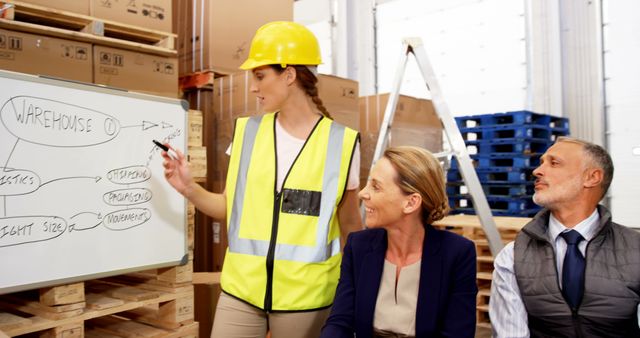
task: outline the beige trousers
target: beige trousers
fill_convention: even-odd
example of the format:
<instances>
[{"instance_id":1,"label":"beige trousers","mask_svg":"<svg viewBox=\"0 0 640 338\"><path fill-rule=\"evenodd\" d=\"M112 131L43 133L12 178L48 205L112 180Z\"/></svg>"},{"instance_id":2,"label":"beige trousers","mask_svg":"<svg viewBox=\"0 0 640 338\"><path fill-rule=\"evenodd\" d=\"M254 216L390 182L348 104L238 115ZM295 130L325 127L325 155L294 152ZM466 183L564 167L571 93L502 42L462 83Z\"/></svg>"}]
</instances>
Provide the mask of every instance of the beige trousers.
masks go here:
<instances>
[{"instance_id":1,"label":"beige trousers","mask_svg":"<svg viewBox=\"0 0 640 338\"><path fill-rule=\"evenodd\" d=\"M330 313L330 308L316 311L302 312L285 312L267 313L232 297L222 292L218 301L211 336L213 338L265 338L268 329L272 338L310 338L319 337L321 329Z\"/></svg>"}]
</instances>

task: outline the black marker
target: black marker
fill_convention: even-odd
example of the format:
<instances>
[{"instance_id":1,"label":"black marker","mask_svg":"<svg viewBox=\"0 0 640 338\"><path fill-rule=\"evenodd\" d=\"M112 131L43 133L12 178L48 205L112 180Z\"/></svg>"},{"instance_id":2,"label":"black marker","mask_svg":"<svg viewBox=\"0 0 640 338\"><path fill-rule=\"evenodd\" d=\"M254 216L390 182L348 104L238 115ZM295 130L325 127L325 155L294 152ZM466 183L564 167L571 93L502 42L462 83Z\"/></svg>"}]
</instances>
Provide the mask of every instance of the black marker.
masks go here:
<instances>
[{"instance_id":1,"label":"black marker","mask_svg":"<svg viewBox=\"0 0 640 338\"><path fill-rule=\"evenodd\" d=\"M177 160L178 158L177 154L171 149L163 144L156 140L152 140L155 145L166 152L172 158Z\"/></svg>"}]
</instances>

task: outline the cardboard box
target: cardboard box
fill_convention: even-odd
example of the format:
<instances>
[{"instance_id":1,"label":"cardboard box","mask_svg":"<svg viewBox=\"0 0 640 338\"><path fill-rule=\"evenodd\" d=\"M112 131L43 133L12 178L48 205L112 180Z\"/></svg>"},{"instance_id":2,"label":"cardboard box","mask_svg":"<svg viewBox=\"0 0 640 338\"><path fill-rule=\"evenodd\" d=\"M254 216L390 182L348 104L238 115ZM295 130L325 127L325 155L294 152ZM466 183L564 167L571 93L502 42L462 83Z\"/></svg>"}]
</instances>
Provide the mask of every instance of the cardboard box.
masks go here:
<instances>
[{"instance_id":1,"label":"cardboard box","mask_svg":"<svg viewBox=\"0 0 640 338\"><path fill-rule=\"evenodd\" d=\"M318 79L318 93L320 98L334 120L355 130L359 130L360 126L359 103L359 86L357 81L352 80L335 76L319 74Z\"/></svg>"},{"instance_id":2,"label":"cardboard box","mask_svg":"<svg viewBox=\"0 0 640 338\"><path fill-rule=\"evenodd\" d=\"M90 0L90 15L98 18L127 24L154 30L166 32L172 32L172 0L138 0L134 1L128 0ZM191 2L189 1L179 1L182 2Z\"/></svg>"},{"instance_id":3,"label":"cardboard box","mask_svg":"<svg viewBox=\"0 0 640 338\"><path fill-rule=\"evenodd\" d=\"M389 146L410 145L422 147L434 153L442 151L442 125L430 100L422 99L400 95L397 104L391 130L389 136ZM360 174L361 184L365 183L369 173L387 103L389 98L389 93L360 98L361 161L361 170Z\"/></svg>"},{"instance_id":4,"label":"cardboard box","mask_svg":"<svg viewBox=\"0 0 640 338\"><path fill-rule=\"evenodd\" d=\"M195 205L190 202L187 202L187 243L189 251L193 251L195 243L195 214L196 212Z\"/></svg>"},{"instance_id":5,"label":"cardboard box","mask_svg":"<svg viewBox=\"0 0 640 338\"><path fill-rule=\"evenodd\" d=\"M416 98L404 95L400 95L397 104L393 121L393 127L413 128L422 129L429 127L439 129L443 129L441 123L430 100ZM389 93L370 96L359 98L360 124L360 130L364 132L378 132L383 119L387 103L389 98ZM438 148L440 150L441 144Z\"/></svg>"},{"instance_id":6,"label":"cardboard box","mask_svg":"<svg viewBox=\"0 0 640 338\"><path fill-rule=\"evenodd\" d=\"M228 161L227 149L231 142L235 120L239 117L252 116L264 113L254 94L249 91L253 75L248 70L218 78L214 81L214 90L213 109L216 122L216 139L215 146L216 166L223 174L223 181L226 176ZM358 83L352 80L328 75L319 75L318 89L319 97L335 121L357 130L359 123L360 116L358 112Z\"/></svg>"},{"instance_id":7,"label":"cardboard box","mask_svg":"<svg viewBox=\"0 0 640 338\"><path fill-rule=\"evenodd\" d=\"M190 109L202 112L201 118L202 124L201 143L198 145L206 147L207 169L207 187L210 191L212 188L213 172L217 167L215 162L216 156L215 152L216 148L216 126L218 122L214 115L213 106L213 89L209 88L203 88L199 89L191 90L184 93L184 99L188 101ZM189 137L191 143L197 142ZM192 145L196 144L188 144Z\"/></svg>"},{"instance_id":8,"label":"cardboard box","mask_svg":"<svg viewBox=\"0 0 640 338\"><path fill-rule=\"evenodd\" d=\"M203 146L203 112L196 110L188 110L188 121L187 130L188 146Z\"/></svg>"},{"instance_id":9,"label":"cardboard box","mask_svg":"<svg viewBox=\"0 0 640 338\"><path fill-rule=\"evenodd\" d=\"M229 158L226 152L232 140L233 132L235 121L238 117L251 116L261 114L262 110L258 100L254 94L250 93L250 86L252 79L252 73L247 71L243 71L215 79L214 85L213 108L213 114L216 122L214 127L216 135L214 144L215 148L214 152L216 168L219 173L216 177L216 187L224 186L228 166Z\"/></svg>"},{"instance_id":10,"label":"cardboard box","mask_svg":"<svg viewBox=\"0 0 640 338\"><path fill-rule=\"evenodd\" d=\"M0 29L0 69L38 75L43 75L91 83L92 79L92 51L91 44L63 39L37 35Z\"/></svg>"},{"instance_id":11,"label":"cardboard box","mask_svg":"<svg viewBox=\"0 0 640 338\"><path fill-rule=\"evenodd\" d=\"M263 0L194 0L192 1L178 1L174 7L175 13L173 18L182 24L177 26L178 32L178 52L180 61L179 72L183 75L204 70L212 70L219 73L228 74L237 72L240 65L247 58L252 38L259 27L268 22L275 21L293 21L293 0L270 0L267 5Z\"/></svg>"},{"instance_id":12,"label":"cardboard box","mask_svg":"<svg viewBox=\"0 0 640 338\"><path fill-rule=\"evenodd\" d=\"M115 48L94 45L93 50L93 69L94 83L139 92L175 98L178 97L177 59Z\"/></svg>"},{"instance_id":13,"label":"cardboard box","mask_svg":"<svg viewBox=\"0 0 640 338\"><path fill-rule=\"evenodd\" d=\"M205 147L189 146L188 149L188 162L189 160L192 176L195 178L206 178L207 174L207 156Z\"/></svg>"},{"instance_id":14,"label":"cardboard box","mask_svg":"<svg viewBox=\"0 0 640 338\"><path fill-rule=\"evenodd\" d=\"M229 121L232 123L237 117L252 116L263 113L258 100L254 94L250 92L250 87L252 79L252 73L248 71L242 71L215 79L214 86L213 108L214 116L217 121Z\"/></svg>"},{"instance_id":15,"label":"cardboard box","mask_svg":"<svg viewBox=\"0 0 640 338\"><path fill-rule=\"evenodd\" d=\"M264 113L254 94L249 91L253 75L248 71L243 71L224 76L216 79L214 85L214 113L217 120L232 122L239 117L250 116ZM319 97L335 121L348 126L356 130L359 128L359 117L358 82L340 77L320 74L317 85Z\"/></svg>"},{"instance_id":16,"label":"cardboard box","mask_svg":"<svg viewBox=\"0 0 640 338\"><path fill-rule=\"evenodd\" d=\"M65 11L86 15L90 15L90 0L57 0L53 1L49 0L19 0L22 2L32 4Z\"/></svg>"},{"instance_id":17,"label":"cardboard box","mask_svg":"<svg viewBox=\"0 0 640 338\"><path fill-rule=\"evenodd\" d=\"M441 128L441 123L430 100L416 98L404 95L400 95L398 101L393 122L394 126L400 125L413 126L428 126ZM383 119L386 107L390 94L381 94L364 97L359 98L360 124L361 131L365 131L378 132Z\"/></svg>"}]
</instances>

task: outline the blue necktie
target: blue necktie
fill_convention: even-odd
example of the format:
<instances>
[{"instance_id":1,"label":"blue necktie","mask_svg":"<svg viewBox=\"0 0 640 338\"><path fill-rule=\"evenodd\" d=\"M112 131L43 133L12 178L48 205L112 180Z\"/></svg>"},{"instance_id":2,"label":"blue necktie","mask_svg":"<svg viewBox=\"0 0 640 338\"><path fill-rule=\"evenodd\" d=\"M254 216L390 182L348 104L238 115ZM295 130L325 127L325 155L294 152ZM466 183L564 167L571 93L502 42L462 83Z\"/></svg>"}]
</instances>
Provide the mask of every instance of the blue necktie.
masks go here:
<instances>
[{"instance_id":1,"label":"blue necktie","mask_svg":"<svg viewBox=\"0 0 640 338\"><path fill-rule=\"evenodd\" d=\"M584 239L576 230L571 230L560 234L563 237L567 244L567 248L563 264L562 279L563 294L567 302L571 307L572 309L576 309L582 298L584 287L584 282L585 260L578 248L578 244Z\"/></svg>"}]
</instances>

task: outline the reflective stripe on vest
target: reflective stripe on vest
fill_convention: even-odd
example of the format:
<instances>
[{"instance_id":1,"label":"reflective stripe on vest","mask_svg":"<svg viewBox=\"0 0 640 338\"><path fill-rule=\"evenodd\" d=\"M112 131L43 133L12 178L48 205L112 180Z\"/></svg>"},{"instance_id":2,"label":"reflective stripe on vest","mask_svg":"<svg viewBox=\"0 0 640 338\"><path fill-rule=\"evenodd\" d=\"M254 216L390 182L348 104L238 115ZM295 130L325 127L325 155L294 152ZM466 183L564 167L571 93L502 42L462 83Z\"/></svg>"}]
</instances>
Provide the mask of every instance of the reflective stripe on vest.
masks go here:
<instances>
[{"instance_id":1,"label":"reflective stripe on vest","mask_svg":"<svg viewBox=\"0 0 640 338\"><path fill-rule=\"evenodd\" d=\"M329 258L340 253L340 237L336 238L327 244L330 223L337 197L341 156L343 149L343 142L345 127L332 122L330 129L323 177L321 202L316 237L316 245L313 247L276 243L274 259L313 263L325 261ZM247 121L243 138L242 148L237 176L232 210L229 221L229 252L266 257L269 246L269 240L260 240L240 238L239 234L240 226L240 215L242 215L243 201L246 189L246 184L251 156L262 116L253 116Z\"/></svg>"}]
</instances>

